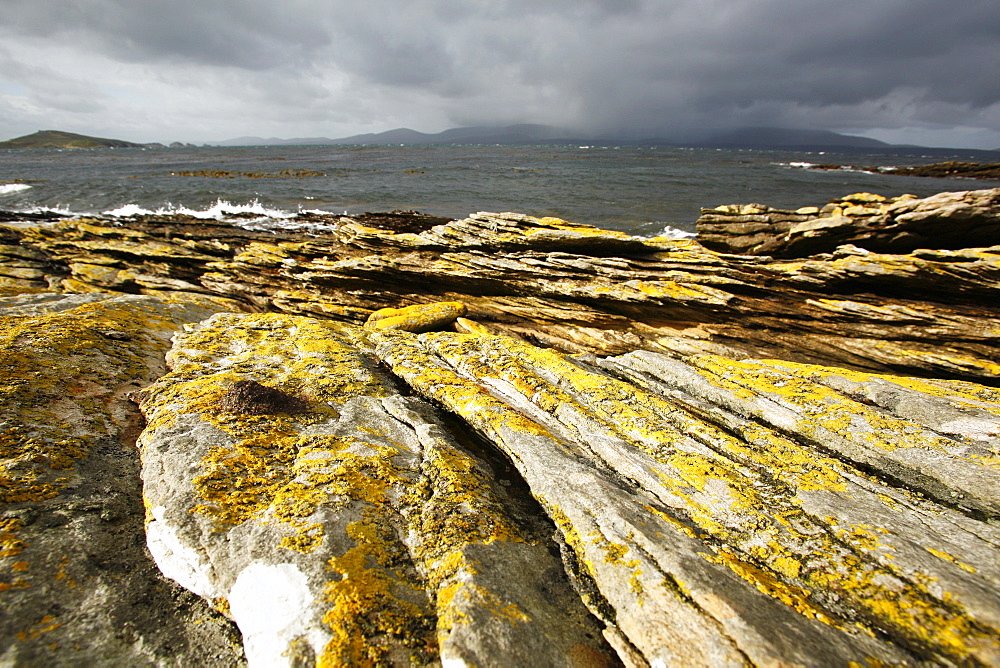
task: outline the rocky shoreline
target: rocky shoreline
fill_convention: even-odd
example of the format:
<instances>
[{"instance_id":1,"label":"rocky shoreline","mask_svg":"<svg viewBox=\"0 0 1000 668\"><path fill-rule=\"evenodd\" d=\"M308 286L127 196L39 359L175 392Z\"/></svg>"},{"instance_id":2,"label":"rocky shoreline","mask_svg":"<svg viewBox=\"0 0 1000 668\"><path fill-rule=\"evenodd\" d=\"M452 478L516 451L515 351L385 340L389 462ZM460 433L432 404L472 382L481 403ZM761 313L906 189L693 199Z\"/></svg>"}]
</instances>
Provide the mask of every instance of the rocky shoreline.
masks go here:
<instances>
[{"instance_id":1,"label":"rocky shoreline","mask_svg":"<svg viewBox=\"0 0 1000 668\"><path fill-rule=\"evenodd\" d=\"M550 218L484 212L453 221L400 212L355 218L302 216L289 231L267 232L178 216L117 219L0 215L0 398L0 604L0 664L21 665L511 665L949 664L1000 663L1000 319L1000 189L888 200L861 194L793 213L752 203L704 211L697 240L644 239Z\"/></svg>"},{"instance_id":2,"label":"rocky shoreline","mask_svg":"<svg viewBox=\"0 0 1000 668\"><path fill-rule=\"evenodd\" d=\"M988 180L1000 180L1000 163L976 163L953 161L942 162L916 166L896 167L871 167L835 164L809 164L806 168L815 170L832 171L846 170L876 173L884 173L903 176L912 176L936 178L966 178Z\"/></svg>"}]
</instances>

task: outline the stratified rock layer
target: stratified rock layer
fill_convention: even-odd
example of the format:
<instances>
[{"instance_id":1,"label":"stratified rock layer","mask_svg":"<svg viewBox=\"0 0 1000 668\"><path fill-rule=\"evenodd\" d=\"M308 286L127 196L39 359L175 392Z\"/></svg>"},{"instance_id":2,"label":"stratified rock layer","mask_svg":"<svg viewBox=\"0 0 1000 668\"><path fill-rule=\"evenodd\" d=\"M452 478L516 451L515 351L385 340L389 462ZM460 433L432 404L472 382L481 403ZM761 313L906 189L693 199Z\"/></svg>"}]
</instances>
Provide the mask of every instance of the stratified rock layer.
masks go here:
<instances>
[{"instance_id":1,"label":"stratified rock layer","mask_svg":"<svg viewBox=\"0 0 1000 668\"><path fill-rule=\"evenodd\" d=\"M142 393L149 424L141 439L150 548L163 572L230 612L242 631L252 665L293 665L296 660L339 665L369 661L400 665L460 659L472 665L633 663L712 666L754 664L846 665L850 662L997 662L1000 658L999 485L1000 395L985 386L847 372L818 366L697 355L683 361L649 351L608 358L571 357L499 335L367 330L294 316L230 314L211 318L178 339L168 358L172 371ZM251 381L309 402L307 413L228 414L218 407L234 382Z\"/></svg>"},{"instance_id":2,"label":"stratified rock layer","mask_svg":"<svg viewBox=\"0 0 1000 668\"><path fill-rule=\"evenodd\" d=\"M850 244L870 251L888 253L908 253L923 248L946 249L993 246L1000 244L1000 189L942 193L922 199L907 195L891 199L869 193L857 193L831 202L822 208L806 207L793 211L773 208L762 204L728 205L703 210L697 224L699 242L718 252L754 254L788 258L832 252L840 245Z\"/></svg>"},{"instance_id":3,"label":"stratified rock layer","mask_svg":"<svg viewBox=\"0 0 1000 668\"><path fill-rule=\"evenodd\" d=\"M172 371L144 392L143 408L150 423L140 440L150 548L162 572L229 612L242 631L248 658L253 665L421 665L458 660L470 665L611 665L617 660L564 574L547 521L528 498L516 498L504 485L504 473L470 451L467 433L450 430L426 402L403 393L395 378L379 365L360 328L293 316L232 314L213 317L179 339L168 357ZM310 405L304 412L228 413L218 407L233 383L251 382L304 399Z\"/></svg>"},{"instance_id":4,"label":"stratified rock layer","mask_svg":"<svg viewBox=\"0 0 1000 668\"><path fill-rule=\"evenodd\" d=\"M769 357L883 373L957 378L999 385L997 307L1000 302L1000 246L957 250L919 250L907 255L882 254L844 245L831 255L787 261L713 253L694 241L638 238L550 218L482 213L445 224L417 217L411 229L392 219L383 229L332 216L318 235L253 232L214 223L206 226L179 218L124 221L60 220L49 223L23 221L0 226L0 239L11 266L0 262L0 276L9 290L105 291L212 295L231 299L231 310L276 311L362 324L377 310L457 301L466 305L465 319L487 330L573 353L619 354L638 349L674 354L711 353L734 357ZM967 194L953 193L949 198L963 200Z\"/></svg>"},{"instance_id":5,"label":"stratified rock layer","mask_svg":"<svg viewBox=\"0 0 1000 668\"><path fill-rule=\"evenodd\" d=\"M22 216L0 225L0 292L23 295L3 300L0 396L0 604L0 663L228 665L241 660L224 614L234 621L253 665L773 665L1000 664L1000 367L997 363L1000 246L887 254L847 245L810 258L784 260L713 252L692 241L642 239L550 218L481 213L456 222L397 214L356 219L309 215L280 235L167 216L118 221ZM847 198L861 208L902 208L930 227L983 195L954 193L886 205ZM204 602L153 572L151 561ZM140 456L145 513L139 500Z\"/></svg>"},{"instance_id":6,"label":"stratified rock layer","mask_svg":"<svg viewBox=\"0 0 1000 668\"><path fill-rule=\"evenodd\" d=\"M141 414L126 396L164 372L163 358L171 335L185 323L200 321L220 307L207 299L181 301L142 296L48 294L0 298L0 610L0 664L15 666L58 665L192 665L229 666L240 662L239 638L227 622L201 602L159 574L144 546L139 463L133 443L142 427Z\"/></svg>"}]
</instances>

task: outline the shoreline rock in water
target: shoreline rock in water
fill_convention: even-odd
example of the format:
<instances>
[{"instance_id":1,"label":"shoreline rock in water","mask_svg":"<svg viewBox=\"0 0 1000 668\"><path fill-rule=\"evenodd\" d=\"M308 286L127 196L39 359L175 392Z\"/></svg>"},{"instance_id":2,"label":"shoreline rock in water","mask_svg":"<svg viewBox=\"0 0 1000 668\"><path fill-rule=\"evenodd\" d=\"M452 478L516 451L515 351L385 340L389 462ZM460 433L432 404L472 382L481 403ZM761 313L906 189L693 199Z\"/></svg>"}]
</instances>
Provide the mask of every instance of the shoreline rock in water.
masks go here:
<instances>
[{"instance_id":1,"label":"shoreline rock in water","mask_svg":"<svg viewBox=\"0 0 1000 668\"><path fill-rule=\"evenodd\" d=\"M854 248L796 261L715 253L692 241L650 240L519 214L477 214L464 220L378 227L339 217L326 237L198 228L182 219L22 221L0 225L1 323L0 605L0 659L4 664L308 665L694 665L1000 662L1000 367L996 365L1000 247L879 254Z\"/></svg>"},{"instance_id":2,"label":"shoreline rock in water","mask_svg":"<svg viewBox=\"0 0 1000 668\"><path fill-rule=\"evenodd\" d=\"M840 245L851 244L872 252L907 253L923 248L959 249L1000 245L1000 189L974 191L941 193L921 200L909 194L891 199L871 193L857 193L829 203L822 208L804 207L794 211L776 209L760 204L718 206L713 209L703 209L697 224L699 242L713 250L729 253L743 253L788 258L797 258L834 251Z\"/></svg>"}]
</instances>

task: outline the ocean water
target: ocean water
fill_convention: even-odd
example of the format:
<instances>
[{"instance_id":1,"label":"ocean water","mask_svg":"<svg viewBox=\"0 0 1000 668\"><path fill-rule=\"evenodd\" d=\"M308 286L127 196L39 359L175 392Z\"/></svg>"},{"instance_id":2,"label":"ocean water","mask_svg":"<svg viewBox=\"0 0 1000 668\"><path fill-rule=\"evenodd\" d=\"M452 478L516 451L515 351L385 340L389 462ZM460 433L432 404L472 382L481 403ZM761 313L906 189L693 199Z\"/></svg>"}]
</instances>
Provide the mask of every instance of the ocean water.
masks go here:
<instances>
[{"instance_id":1,"label":"ocean water","mask_svg":"<svg viewBox=\"0 0 1000 668\"><path fill-rule=\"evenodd\" d=\"M439 216L462 217L477 211L513 211L538 216L553 216L648 237L672 230L693 232L701 207L756 202L786 208L821 205L836 197L861 191L891 196L907 193L924 196L943 191L999 187L1000 182L923 178L845 170L823 171L805 169L809 164L829 163L883 166L924 164L942 160L933 158L631 147L521 146L286 146L260 147L0 151L0 210L33 211L48 209L67 213L120 215L180 212L207 218L233 219L243 224L268 217L273 226L303 210L341 214L409 210Z\"/></svg>"}]
</instances>

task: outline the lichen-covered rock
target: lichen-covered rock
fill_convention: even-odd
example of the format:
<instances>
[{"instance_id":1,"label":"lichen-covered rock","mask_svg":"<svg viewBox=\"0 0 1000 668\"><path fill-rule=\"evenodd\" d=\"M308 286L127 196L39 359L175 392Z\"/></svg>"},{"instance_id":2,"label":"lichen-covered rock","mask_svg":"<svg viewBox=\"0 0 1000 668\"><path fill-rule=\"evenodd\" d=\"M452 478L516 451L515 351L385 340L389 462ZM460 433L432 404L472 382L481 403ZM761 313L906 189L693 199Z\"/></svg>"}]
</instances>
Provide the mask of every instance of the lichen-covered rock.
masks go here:
<instances>
[{"instance_id":1,"label":"lichen-covered rock","mask_svg":"<svg viewBox=\"0 0 1000 668\"><path fill-rule=\"evenodd\" d=\"M908 253L921 248L956 249L1000 245L1000 189L942 193L921 199L908 195L890 199L869 193L859 193L836 200L821 209L782 210L761 205L742 206L730 205L703 210L697 224L699 241L707 247L720 252L756 254L787 258L800 257L834 251L838 246L849 244L875 252L892 253Z\"/></svg>"},{"instance_id":2,"label":"lichen-covered rock","mask_svg":"<svg viewBox=\"0 0 1000 668\"><path fill-rule=\"evenodd\" d=\"M148 425L140 440L150 550L164 573L229 613L241 630L251 665L426 665L438 662L474 665L612 665L616 658L601 636L601 624L589 615L568 581L550 535L553 529L523 491L505 480L507 471L472 452L485 452L465 430L449 427L427 403L402 393L398 381L378 363L360 328L293 316L228 314L213 317L179 338L167 358L172 371L142 393ZM305 402L301 410L234 411L225 403L235 384L250 382Z\"/></svg>"},{"instance_id":3,"label":"lichen-covered rock","mask_svg":"<svg viewBox=\"0 0 1000 668\"><path fill-rule=\"evenodd\" d=\"M995 496L1000 425L1000 399L993 390L969 384L922 382L775 362L737 362L714 356L693 357L689 364L649 351L587 362L499 337L433 333L414 338L388 332L375 335L379 356L417 391L463 418L510 457L535 496L558 526L586 603L609 627L608 633L624 656L637 653L653 665L793 664L816 665L920 661L996 663L1000 658L1000 609Z\"/></svg>"},{"instance_id":4,"label":"lichen-covered rock","mask_svg":"<svg viewBox=\"0 0 1000 668\"><path fill-rule=\"evenodd\" d=\"M1000 297L1000 247L954 250L919 250L907 255L881 254L845 244L831 254L797 261L715 253L690 240L644 239L551 219L512 214L480 214L458 221L373 227L379 221L332 216L313 238L294 231L250 235L244 230L211 224L214 241L179 217L160 220L20 222L0 224L0 242L40 258L31 267L43 276L5 279L30 291L52 283L66 290L209 294L230 299L229 310L276 311L362 324L379 308L424 307L441 302L462 302L468 319L488 331L576 353L611 355L642 349L673 354L711 353L734 357L770 357L884 373L950 377L1000 384L1000 330L995 325ZM896 207L924 206L901 197L894 203L855 193L829 208L806 207L794 213L798 220L826 220ZM765 215L766 206L725 206L736 215ZM963 207L966 194L954 193L945 198ZM21 270L25 261L11 259L11 275Z\"/></svg>"},{"instance_id":5,"label":"lichen-covered rock","mask_svg":"<svg viewBox=\"0 0 1000 668\"><path fill-rule=\"evenodd\" d=\"M453 323L456 319L466 314L466 306L460 302L440 302L436 303L411 306L398 309L388 308L376 311L370 315L365 324L367 328L378 330L387 329L407 331L417 333L442 329Z\"/></svg>"},{"instance_id":6,"label":"lichen-covered rock","mask_svg":"<svg viewBox=\"0 0 1000 668\"><path fill-rule=\"evenodd\" d=\"M199 600L160 575L144 546L139 461L133 444L143 420L128 395L164 372L163 357L173 333L185 323L201 321L219 307L209 299L187 300L137 296L34 294L0 299L0 607L0 664L15 666L42 665L234 665L242 654L232 626Z\"/></svg>"},{"instance_id":7,"label":"lichen-covered rock","mask_svg":"<svg viewBox=\"0 0 1000 668\"><path fill-rule=\"evenodd\" d=\"M367 330L292 316L218 315L181 337L168 357L173 371L143 393L149 425L142 439L150 547L164 572L230 612L241 628L252 663L448 662L511 664L546 655L546 664L613 659L597 639L602 634L625 663L715 665L751 663L996 662L1000 657L997 455L1000 445L1000 395L970 383L913 380L776 361L736 361L707 354L680 360L647 351L607 359L573 358L498 335ZM228 413L219 407L235 383L248 380L309 402L306 412ZM473 433L510 459L472 455ZM443 419L431 406L400 391L400 381L453 416ZM510 488L497 483L498 474L512 476Z\"/></svg>"},{"instance_id":8,"label":"lichen-covered rock","mask_svg":"<svg viewBox=\"0 0 1000 668\"><path fill-rule=\"evenodd\" d=\"M998 385L1000 246L886 254L851 245L801 260L721 254L688 240L644 239L551 219L484 213L449 222L402 214L356 218L308 216L313 232L262 233L165 217L119 221L27 218L0 224L0 292L79 291L81 295L28 294L0 302L0 409L0 663L226 664L240 662L226 615L237 624L248 659L255 665L748 665L1000 664L1000 398ZM944 194L934 201L861 195L788 213L786 235L831 239L861 219L872 229L907 217L929 231L942 208L961 218L978 195ZM140 402L148 422L140 438L143 500L132 443L143 424L128 395ZM719 216L771 216L763 204L720 208Z\"/></svg>"}]
</instances>

